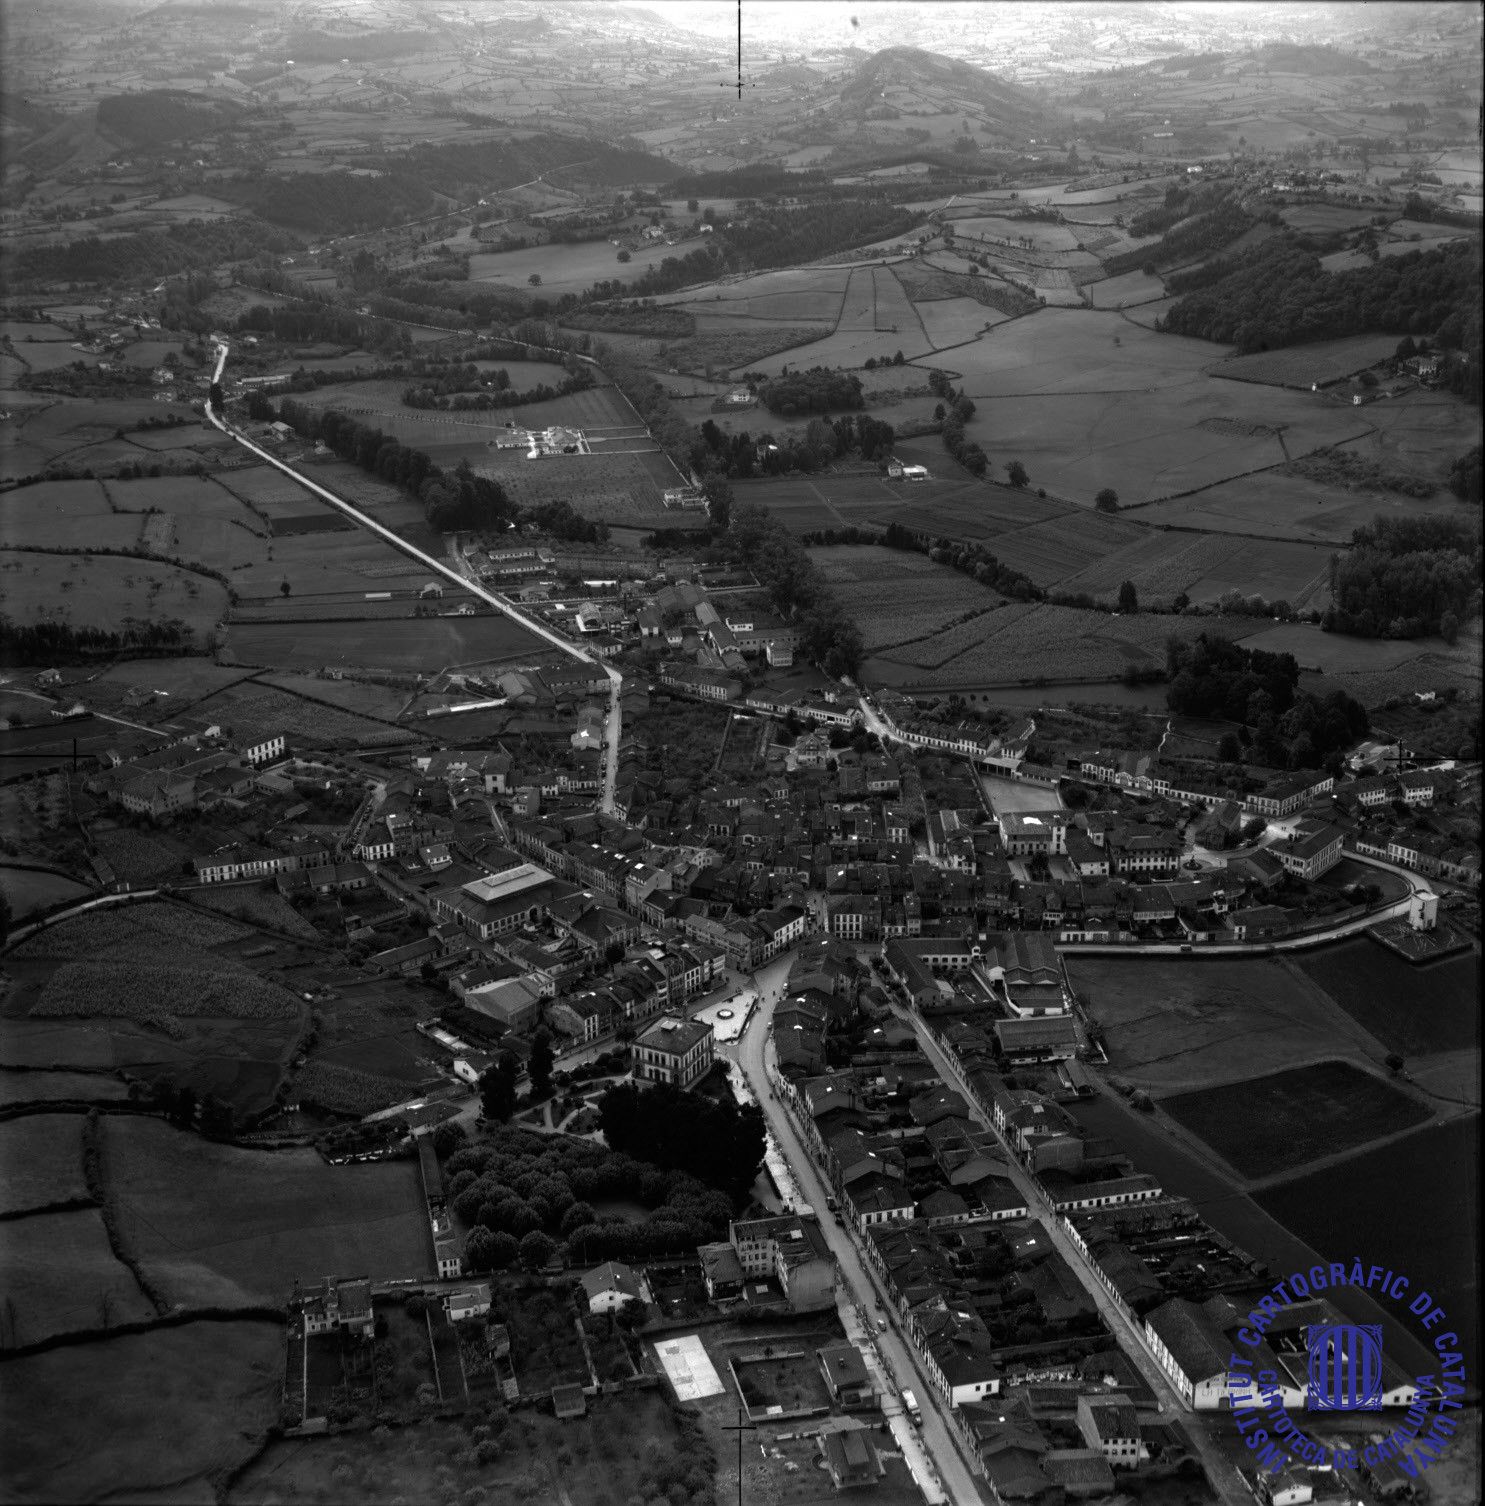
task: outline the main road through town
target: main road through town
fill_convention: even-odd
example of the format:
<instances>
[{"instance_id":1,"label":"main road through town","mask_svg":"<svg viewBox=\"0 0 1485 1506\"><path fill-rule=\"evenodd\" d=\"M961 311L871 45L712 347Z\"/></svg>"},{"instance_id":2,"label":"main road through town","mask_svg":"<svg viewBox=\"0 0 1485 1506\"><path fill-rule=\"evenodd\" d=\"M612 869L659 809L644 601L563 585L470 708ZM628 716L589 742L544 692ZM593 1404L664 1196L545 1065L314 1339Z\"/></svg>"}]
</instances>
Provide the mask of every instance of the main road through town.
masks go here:
<instances>
[{"instance_id":1,"label":"main road through town","mask_svg":"<svg viewBox=\"0 0 1485 1506\"><path fill-rule=\"evenodd\" d=\"M739 1063L769 1127L798 1184L820 1216L821 1230L838 1264L840 1279L864 1313L872 1314L879 1299L894 1318L888 1328L875 1334L878 1348L897 1384L913 1388L922 1409L922 1436L949 1500L959 1506L974 1506L983 1499L972 1472L962 1456L942 1395L928 1380L917 1353L896 1324L895 1311L853 1238L824 1211L831 1191L782 1103L774 1097L765 1054L771 1052L770 1019L786 987L787 969L771 968L759 975L760 995L752 1020L740 1040L719 1048Z\"/></svg>"},{"instance_id":2,"label":"main road through town","mask_svg":"<svg viewBox=\"0 0 1485 1506\"><path fill-rule=\"evenodd\" d=\"M301 472L282 461L229 425L208 398L204 408L207 419L218 429L268 465L280 471L358 524L425 568L467 590L544 641L584 663L603 670L610 683L610 706L606 724L606 759L601 809L606 813L612 813L621 733L619 692L623 681L620 672L545 625L521 612L512 602L458 571L447 562L428 554ZM221 341L212 384L220 385L229 347Z\"/></svg>"},{"instance_id":3,"label":"main road through town","mask_svg":"<svg viewBox=\"0 0 1485 1506\"><path fill-rule=\"evenodd\" d=\"M1222 1454L1201 1414L1190 1412L1150 1350L1143 1331L1114 1300L1098 1277L1088 1257L1076 1246L1036 1180L1023 1168L1016 1153L977 1104L954 1060L944 1051L921 1017L895 1004L894 1013L915 1032L922 1051L944 1082L962 1095L972 1116L995 1132L1003 1148L1013 1182L1050 1237L1057 1250L1096 1303L1104 1323L1153 1390L1165 1415L1180 1417L1206 1469L1209 1480L1226 1506L1251 1506L1252 1496L1231 1462Z\"/></svg>"},{"instance_id":4,"label":"main road through town","mask_svg":"<svg viewBox=\"0 0 1485 1506\"><path fill-rule=\"evenodd\" d=\"M890 1327L876 1337L894 1375L915 1385L923 1413L923 1433L951 1501L974 1502L981 1498L949 1417L949 1405L921 1368L919 1353L897 1325L895 1308L853 1235L822 1213L832 1191L783 1103L773 1095L771 1018L784 992L784 974L770 970L750 1025L739 1041L721 1049L740 1064L779 1148L812 1204L822 1211L821 1227L839 1265L841 1278L868 1313L879 1299L891 1317ZM1061 1255L1092 1297L1108 1328L1144 1376L1159 1401L1163 1415L1182 1421L1224 1506L1251 1506L1251 1497L1232 1463L1224 1456L1199 1415L1190 1413L1149 1351L1142 1332L1119 1309L1049 1207L1040 1189L1007 1146L1006 1156L1015 1183ZM945 1082L963 1095L975 1117L993 1128L977 1108L953 1062L943 1052L919 1018L899 1009L899 1016L913 1029L926 1056Z\"/></svg>"}]
</instances>

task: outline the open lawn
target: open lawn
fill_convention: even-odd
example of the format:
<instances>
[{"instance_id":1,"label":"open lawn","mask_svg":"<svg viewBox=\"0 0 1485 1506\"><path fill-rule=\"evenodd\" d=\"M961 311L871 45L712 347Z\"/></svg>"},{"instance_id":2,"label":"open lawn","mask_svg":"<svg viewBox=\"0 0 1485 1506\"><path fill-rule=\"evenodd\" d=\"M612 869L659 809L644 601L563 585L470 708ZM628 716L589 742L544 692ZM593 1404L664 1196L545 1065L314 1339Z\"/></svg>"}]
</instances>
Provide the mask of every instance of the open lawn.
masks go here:
<instances>
[{"instance_id":1,"label":"open lawn","mask_svg":"<svg viewBox=\"0 0 1485 1506\"><path fill-rule=\"evenodd\" d=\"M232 627L226 636L225 652L240 663L295 670L317 669L323 666L376 668L428 673L455 666L506 660L543 651L546 645L503 614L484 616L364 622L312 623L278 626L241 625Z\"/></svg>"},{"instance_id":2,"label":"open lawn","mask_svg":"<svg viewBox=\"0 0 1485 1506\"><path fill-rule=\"evenodd\" d=\"M89 1196L82 1169L82 1114L43 1114L7 1121L0 1125L0 1211L8 1213L44 1208L49 1205Z\"/></svg>"},{"instance_id":3,"label":"open lawn","mask_svg":"<svg viewBox=\"0 0 1485 1506\"><path fill-rule=\"evenodd\" d=\"M0 1105L13 1103L64 1100L117 1100L127 1097L126 1084L111 1075L80 1072L0 1069Z\"/></svg>"},{"instance_id":4,"label":"open lawn","mask_svg":"<svg viewBox=\"0 0 1485 1506\"><path fill-rule=\"evenodd\" d=\"M988 609L1000 599L991 591L969 577L918 554L876 546L841 546L811 549L809 554L832 584L835 597L860 626L868 652L935 632L964 613Z\"/></svg>"},{"instance_id":5,"label":"open lawn","mask_svg":"<svg viewBox=\"0 0 1485 1506\"><path fill-rule=\"evenodd\" d=\"M1192 1092L1239 1078L1291 1066L1295 1060L1339 1054L1349 1046L1358 1059L1380 1063L1375 1043L1358 1028L1347 1041L1343 1021L1331 1000L1301 972L1282 961L1266 959L1173 959L1069 956L1066 965L1071 981L1105 1029L1113 1070L1134 1084L1157 1092Z\"/></svg>"},{"instance_id":6,"label":"open lawn","mask_svg":"<svg viewBox=\"0 0 1485 1506\"><path fill-rule=\"evenodd\" d=\"M7 1347L34 1343L56 1334L147 1320L155 1316L155 1306L143 1295L131 1271L113 1256L100 1212L91 1207L67 1212L42 1213L0 1222L0 1288L6 1299L2 1318Z\"/></svg>"},{"instance_id":7,"label":"open lawn","mask_svg":"<svg viewBox=\"0 0 1485 1506\"><path fill-rule=\"evenodd\" d=\"M1411 1058L1480 1045L1477 963L1473 956L1466 954L1415 967L1367 938L1355 938L1297 955L1296 965L1385 1048Z\"/></svg>"},{"instance_id":8,"label":"open lawn","mask_svg":"<svg viewBox=\"0 0 1485 1506\"><path fill-rule=\"evenodd\" d=\"M313 1150L251 1151L208 1142L153 1119L115 1119L104 1125L109 1183L131 1251L172 1300L199 1303L282 1302L296 1279L325 1273L366 1274L375 1279L430 1275L432 1252L416 1163L402 1160L331 1168Z\"/></svg>"},{"instance_id":9,"label":"open lawn","mask_svg":"<svg viewBox=\"0 0 1485 1506\"><path fill-rule=\"evenodd\" d=\"M13 918L18 921L23 920L34 912L65 901L85 898L91 891L88 886L61 875L44 870L15 867L0 867L0 891L9 903Z\"/></svg>"},{"instance_id":10,"label":"open lawn","mask_svg":"<svg viewBox=\"0 0 1485 1506\"><path fill-rule=\"evenodd\" d=\"M0 1436L10 1499L23 1503L212 1499L214 1481L251 1457L268 1426L277 1418L284 1344L281 1325L267 1322L201 1323L60 1349L0 1365Z\"/></svg>"}]
</instances>

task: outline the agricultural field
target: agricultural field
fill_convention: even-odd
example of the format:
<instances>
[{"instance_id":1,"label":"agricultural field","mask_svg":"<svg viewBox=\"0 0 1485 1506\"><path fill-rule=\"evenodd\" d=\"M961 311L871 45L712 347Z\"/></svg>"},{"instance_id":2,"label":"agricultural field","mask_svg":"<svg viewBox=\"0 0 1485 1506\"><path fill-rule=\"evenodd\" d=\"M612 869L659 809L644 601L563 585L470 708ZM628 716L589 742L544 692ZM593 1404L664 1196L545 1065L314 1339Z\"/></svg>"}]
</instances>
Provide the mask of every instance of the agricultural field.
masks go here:
<instances>
[{"instance_id":1,"label":"agricultural field","mask_svg":"<svg viewBox=\"0 0 1485 1506\"><path fill-rule=\"evenodd\" d=\"M1344 1061L1330 1060L1158 1100L1160 1108L1216 1152L1246 1178L1260 1179L1299 1168L1311 1161L1350 1150L1422 1123L1430 1117L1430 1109L1381 1078Z\"/></svg>"},{"instance_id":2,"label":"agricultural field","mask_svg":"<svg viewBox=\"0 0 1485 1506\"><path fill-rule=\"evenodd\" d=\"M1463 955L1416 967L1367 939L1361 937L1297 955L1295 964L1387 1049L1411 1059L1479 1046L1478 975L1474 958Z\"/></svg>"},{"instance_id":3,"label":"agricultural field","mask_svg":"<svg viewBox=\"0 0 1485 1506\"><path fill-rule=\"evenodd\" d=\"M325 666L430 673L443 668L503 661L542 652L546 647L525 629L501 614L471 617L303 624L276 626L246 624L232 627L225 637L224 652L240 663L292 670L315 670ZM344 728L342 735L353 735L344 716L329 709L310 708L303 714L316 716L319 726Z\"/></svg>"},{"instance_id":4,"label":"agricultural field","mask_svg":"<svg viewBox=\"0 0 1485 1506\"><path fill-rule=\"evenodd\" d=\"M0 552L0 592L6 600L6 614L19 623L54 621L77 627L115 628L124 618L178 619L190 629L201 644L227 611L227 590L219 581L173 565L120 557ZM138 520L130 528L137 542Z\"/></svg>"},{"instance_id":5,"label":"agricultural field","mask_svg":"<svg viewBox=\"0 0 1485 1506\"><path fill-rule=\"evenodd\" d=\"M1099 490L1112 486L1124 507L1177 496L1284 463L1309 451L1353 439L1367 430L1360 410L1339 407L1320 397L1247 384L1224 383L1194 371L1178 381L1149 390L1119 390L976 398L977 412L967 429L998 465L1007 458L1021 459L1034 485L1090 505ZM983 340L965 350L951 353L955 364L964 364L988 342ZM988 340L1033 322L1036 316L994 330Z\"/></svg>"},{"instance_id":6,"label":"agricultural field","mask_svg":"<svg viewBox=\"0 0 1485 1506\"><path fill-rule=\"evenodd\" d=\"M37 1114L0 1123L0 1165L6 1169L0 1193L0 1211L7 1215L43 1209L50 1205L87 1198L89 1194L83 1171L82 1146L83 1114Z\"/></svg>"},{"instance_id":7,"label":"agricultural field","mask_svg":"<svg viewBox=\"0 0 1485 1506\"><path fill-rule=\"evenodd\" d=\"M958 346L979 336L1011 316L966 296L915 302L915 311L930 342L935 350Z\"/></svg>"},{"instance_id":8,"label":"agricultural field","mask_svg":"<svg viewBox=\"0 0 1485 1506\"><path fill-rule=\"evenodd\" d=\"M1195 1093L1219 1084L1292 1067L1298 1061L1349 1057L1379 1069L1383 1053L1372 1036L1351 1021L1315 983L1285 961L1266 959L1154 959L1081 957L1068 955L1068 977L1105 1029L1113 1072L1154 1094Z\"/></svg>"},{"instance_id":9,"label":"agricultural field","mask_svg":"<svg viewBox=\"0 0 1485 1506\"><path fill-rule=\"evenodd\" d=\"M619 450L585 455L550 455L528 462L524 449L486 450L470 462L477 473L498 481L514 504L538 505L559 497L584 516L616 526L653 528L675 525L675 514L664 508L660 495L665 488L681 484L681 480L663 454L644 437L616 442Z\"/></svg>"},{"instance_id":10,"label":"agricultural field","mask_svg":"<svg viewBox=\"0 0 1485 1506\"><path fill-rule=\"evenodd\" d=\"M1076 511L1000 535L994 541L994 553L1004 563L1028 576L1036 584L1043 587L1073 574L1143 537L1139 527L1093 511Z\"/></svg>"},{"instance_id":11,"label":"agricultural field","mask_svg":"<svg viewBox=\"0 0 1485 1506\"><path fill-rule=\"evenodd\" d=\"M843 294L852 272L850 268L819 266L766 272L749 277L657 296L656 304L684 307L698 315L710 312L780 322L826 322L834 327L840 315Z\"/></svg>"},{"instance_id":12,"label":"agricultural field","mask_svg":"<svg viewBox=\"0 0 1485 1506\"><path fill-rule=\"evenodd\" d=\"M705 313L698 315L696 335L656 346L650 364L670 370L716 375L753 368L755 363L783 352L797 351L802 361L810 354L804 349L832 333L831 323L782 323L717 316Z\"/></svg>"},{"instance_id":13,"label":"agricultural field","mask_svg":"<svg viewBox=\"0 0 1485 1506\"><path fill-rule=\"evenodd\" d=\"M0 480L38 473L53 460L76 465L90 448L112 442L118 428L127 431L145 419L179 416L199 426L200 418L185 403L157 404L150 398L89 401L60 400L46 394L17 393L7 396L6 405L12 416L0 425ZM122 457L134 460L148 457L134 445L120 442L116 447ZM86 463L96 464L96 450L91 452ZM87 359L68 349L71 359Z\"/></svg>"},{"instance_id":14,"label":"agricultural field","mask_svg":"<svg viewBox=\"0 0 1485 1506\"><path fill-rule=\"evenodd\" d=\"M1164 298L1164 285L1160 278L1141 271L1134 271L1100 281L1092 285L1089 291L1089 299L1094 307L1100 309L1121 309L1153 303Z\"/></svg>"},{"instance_id":15,"label":"agricultural field","mask_svg":"<svg viewBox=\"0 0 1485 1506\"><path fill-rule=\"evenodd\" d=\"M629 264L617 262L617 248L607 240L566 244L550 244L503 252L478 252L470 257L470 283L501 285L524 294L531 291L529 280L535 274L540 280L540 295L549 299L567 292L582 293L599 281L632 282L667 257L681 257L705 245L703 236L669 245L663 243L634 250Z\"/></svg>"},{"instance_id":16,"label":"agricultural field","mask_svg":"<svg viewBox=\"0 0 1485 1506\"><path fill-rule=\"evenodd\" d=\"M1339 381L1391 357L1398 341L1390 335L1360 335L1229 358L1214 366L1210 375L1228 379L1308 390L1314 384L1325 385Z\"/></svg>"},{"instance_id":17,"label":"agricultural field","mask_svg":"<svg viewBox=\"0 0 1485 1506\"><path fill-rule=\"evenodd\" d=\"M39 1213L0 1222L0 1288L7 1298L0 1318L7 1348L35 1343L54 1335L147 1320L155 1316L155 1307L140 1290L132 1272L113 1255L100 1212L92 1207L63 1212Z\"/></svg>"},{"instance_id":18,"label":"agricultural field","mask_svg":"<svg viewBox=\"0 0 1485 1506\"><path fill-rule=\"evenodd\" d=\"M279 1412L284 1338L280 1322L198 1323L56 1349L0 1366L0 1451L6 1459L9 1491L17 1502L133 1500L184 1501L211 1498L213 1481L250 1459Z\"/></svg>"},{"instance_id":19,"label":"agricultural field","mask_svg":"<svg viewBox=\"0 0 1485 1506\"><path fill-rule=\"evenodd\" d=\"M416 1162L403 1160L331 1167L314 1150L250 1151L206 1141L150 1117L105 1120L105 1155L111 1195L117 1200L130 1250L169 1299L193 1305L284 1302L296 1278L311 1278L327 1272L368 1275L375 1280L431 1274L432 1249Z\"/></svg>"},{"instance_id":20,"label":"agricultural field","mask_svg":"<svg viewBox=\"0 0 1485 1506\"><path fill-rule=\"evenodd\" d=\"M1326 674L1383 670L1406 663L1425 653L1447 656L1463 667L1478 660L1478 646L1462 640L1451 648L1440 639L1372 640L1322 632L1317 625L1297 623L1259 625L1258 630L1245 640L1245 646L1272 652L1291 652L1303 668L1318 668Z\"/></svg>"},{"instance_id":21,"label":"agricultural field","mask_svg":"<svg viewBox=\"0 0 1485 1506\"><path fill-rule=\"evenodd\" d=\"M347 712L388 721L396 721L408 699L407 691L377 684L349 679L334 679L292 674L263 674L256 677L257 683L286 691L300 697L318 701Z\"/></svg>"},{"instance_id":22,"label":"agricultural field","mask_svg":"<svg viewBox=\"0 0 1485 1506\"><path fill-rule=\"evenodd\" d=\"M276 730L315 746L338 742L353 746L412 741L412 735L325 703L301 697L256 681L243 681L203 701L199 709L231 726L237 736L267 733ZM345 633L423 625L421 620L409 619L404 622L323 624ZM273 633L285 637L295 634L306 637L321 632L321 625L303 625L258 629L249 627L233 631Z\"/></svg>"},{"instance_id":23,"label":"agricultural field","mask_svg":"<svg viewBox=\"0 0 1485 1506\"><path fill-rule=\"evenodd\" d=\"M994 593L967 576L918 554L875 546L833 546L808 551L832 586L836 599L861 627L868 653L937 632L949 622L969 612L986 610L1000 600Z\"/></svg>"},{"instance_id":24,"label":"agricultural field","mask_svg":"<svg viewBox=\"0 0 1485 1506\"><path fill-rule=\"evenodd\" d=\"M103 1073L27 1070L0 1067L0 1104L9 1104L65 1100L96 1101L118 1100L127 1097L126 1085L116 1077Z\"/></svg>"}]
</instances>

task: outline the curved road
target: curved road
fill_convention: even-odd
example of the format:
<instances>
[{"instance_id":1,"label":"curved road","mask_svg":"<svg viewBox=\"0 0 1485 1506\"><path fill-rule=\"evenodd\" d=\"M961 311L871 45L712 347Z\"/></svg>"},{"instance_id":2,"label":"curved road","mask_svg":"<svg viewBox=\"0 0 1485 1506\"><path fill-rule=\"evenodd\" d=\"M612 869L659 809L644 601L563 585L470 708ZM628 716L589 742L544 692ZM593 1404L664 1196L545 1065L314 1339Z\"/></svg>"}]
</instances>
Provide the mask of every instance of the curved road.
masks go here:
<instances>
[{"instance_id":1,"label":"curved road","mask_svg":"<svg viewBox=\"0 0 1485 1506\"><path fill-rule=\"evenodd\" d=\"M618 670L588 653L545 625L523 614L507 599L460 573L446 562L428 554L267 451L227 424L208 399L205 405L206 416L212 424L259 459L287 475L309 491L428 570L461 586L541 639L582 662L603 670L610 682L610 706L606 724L606 758L601 810L612 813L621 729L619 695L623 677ZM212 382L219 385L228 355L228 346L221 342Z\"/></svg>"}]
</instances>

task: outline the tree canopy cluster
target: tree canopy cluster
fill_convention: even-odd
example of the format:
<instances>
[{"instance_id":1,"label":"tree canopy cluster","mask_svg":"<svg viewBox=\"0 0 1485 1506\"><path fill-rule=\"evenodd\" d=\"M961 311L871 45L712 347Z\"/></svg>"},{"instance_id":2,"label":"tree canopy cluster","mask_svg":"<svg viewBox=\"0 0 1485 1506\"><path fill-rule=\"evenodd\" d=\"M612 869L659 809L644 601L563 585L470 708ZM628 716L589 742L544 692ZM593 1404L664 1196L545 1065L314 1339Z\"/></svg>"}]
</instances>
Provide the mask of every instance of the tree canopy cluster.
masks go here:
<instances>
[{"instance_id":1,"label":"tree canopy cluster","mask_svg":"<svg viewBox=\"0 0 1485 1506\"><path fill-rule=\"evenodd\" d=\"M1369 332L1388 332L1427 336L1447 352L1462 352L1469 360L1446 356L1445 383L1478 402L1482 303L1479 241L1465 240L1380 261L1375 265L1335 272L1324 271L1317 258L1285 236L1277 236L1222 264L1211 284L1186 294L1169 310L1159 327L1166 331L1235 344L1243 353ZM1183 286L1173 279L1173 292Z\"/></svg>"},{"instance_id":2,"label":"tree canopy cluster","mask_svg":"<svg viewBox=\"0 0 1485 1506\"><path fill-rule=\"evenodd\" d=\"M782 375L765 382L758 388L758 397L765 407L781 416L792 417L799 413L823 413L833 409L859 410L865 406L861 378L851 373L817 365L804 371Z\"/></svg>"},{"instance_id":3,"label":"tree canopy cluster","mask_svg":"<svg viewBox=\"0 0 1485 1506\"><path fill-rule=\"evenodd\" d=\"M279 407L280 418L308 442L319 441L346 460L418 495L429 524L440 532L484 528L509 520L515 510L498 482L474 474L465 459L449 474L435 465L426 453L405 445L379 430L331 409L321 410L285 397Z\"/></svg>"},{"instance_id":4,"label":"tree canopy cluster","mask_svg":"<svg viewBox=\"0 0 1485 1506\"><path fill-rule=\"evenodd\" d=\"M841 250L903 234L917 222L913 212L879 200L851 198L786 207L759 207L727 228L724 235L734 263L743 268L794 266Z\"/></svg>"},{"instance_id":5,"label":"tree canopy cluster","mask_svg":"<svg viewBox=\"0 0 1485 1506\"><path fill-rule=\"evenodd\" d=\"M277 254L296 249L299 243L281 232L250 221L231 219L208 222L193 220L158 231L149 231L105 240L93 235L63 244L32 246L4 256L3 264L6 280L14 284L27 281L124 282L193 270L213 268L229 261L246 260L265 250Z\"/></svg>"},{"instance_id":6,"label":"tree canopy cluster","mask_svg":"<svg viewBox=\"0 0 1485 1506\"><path fill-rule=\"evenodd\" d=\"M755 1104L739 1105L728 1098L716 1100L666 1084L642 1087L629 1081L611 1088L599 1102L600 1121L606 1142L614 1150L671 1171L681 1172L738 1200L744 1199L763 1161L766 1139L762 1112Z\"/></svg>"},{"instance_id":7,"label":"tree canopy cluster","mask_svg":"<svg viewBox=\"0 0 1485 1506\"><path fill-rule=\"evenodd\" d=\"M748 560L778 612L797 623L803 652L827 673L837 677L855 674L865 649L859 627L836 599L827 582L798 539L778 524L762 506L752 502L733 507L727 540L735 552Z\"/></svg>"},{"instance_id":8,"label":"tree canopy cluster","mask_svg":"<svg viewBox=\"0 0 1485 1506\"><path fill-rule=\"evenodd\" d=\"M1191 642L1173 637L1167 642L1167 667L1172 681L1167 692L1167 707L1180 714L1228 719L1252 728L1252 753L1256 762L1295 769L1337 766L1342 753L1370 730L1366 711L1357 701L1339 689L1323 697L1297 689L1300 670L1292 654L1248 650L1219 635L1203 634Z\"/></svg>"},{"instance_id":9,"label":"tree canopy cluster","mask_svg":"<svg viewBox=\"0 0 1485 1506\"><path fill-rule=\"evenodd\" d=\"M1337 563L1333 588L1333 603L1321 623L1326 630L1365 637L1408 638L1441 635L1452 643L1462 623L1479 610L1482 554L1478 519L1437 516L1379 518L1353 532L1352 547Z\"/></svg>"},{"instance_id":10,"label":"tree canopy cluster","mask_svg":"<svg viewBox=\"0 0 1485 1506\"><path fill-rule=\"evenodd\" d=\"M484 374L471 366L462 372L440 377L436 383L428 381L406 388L402 395L402 404L415 408L431 408L447 411L487 411L552 400L586 390L596 385L590 368L580 367L556 385L540 383L524 391L511 390L509 374L503 369Z\"/></svg>"},{"instance_id":11,"label":"tree canopy cluster","mask_svg":"<svg viewBox=\"0 0 1485 1506\"><path fill-rule=\"evenodd\" d=\"M177 619L155 620L124 619L116 629L71 625L54 621L19 624L0 612L0 664L23 665L71 663L120 656L200 652L192 628Z\"/></svg>"},{"instance_id":12,"label":"tree canopy cluster","mask_svg":"<svg viewBox=\"0 0 1485 1506\"><path fill-rule=\"evenodd\" d=\"M685 1170L647 1164L626 1153L578 1139L541 1135L508 1127L497 1131L485 1144L456 1150L445 1163L447 1195L457 1216L474 1226L465 1251L475 1271L503 1268L519 1257L525 1265L533 1263L523 1245L533 1235L542 1235L542 1263L562 1240L575 1261L589 1263L610 1258L632 1260L682 1252L722 1235L735 1209L729 1193L706 1185ZM597 1211L593 1203L620 1199L644 1205L649 1217L639 1222Z\"/></svg>"}]
</instances>

